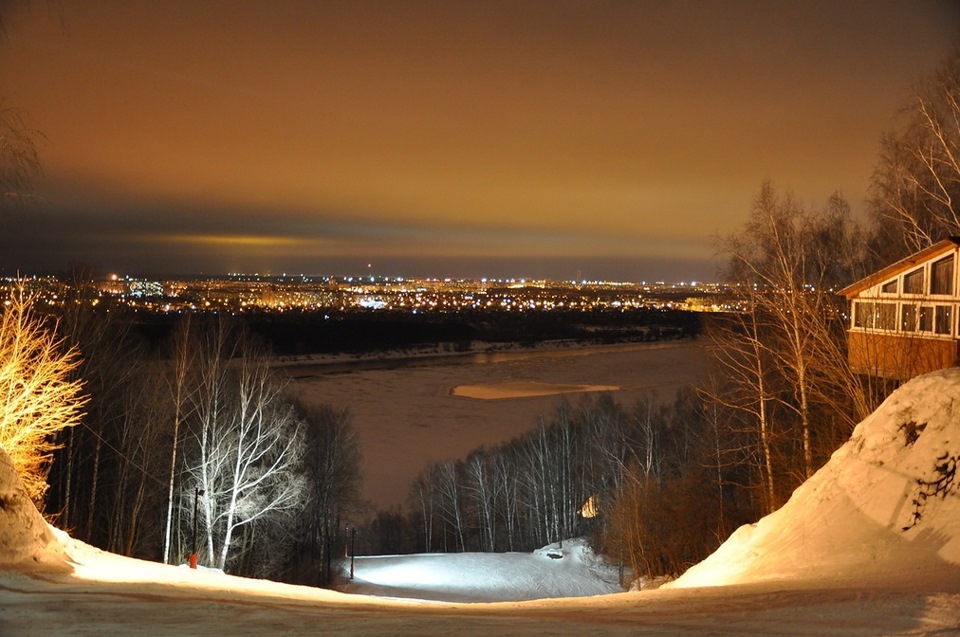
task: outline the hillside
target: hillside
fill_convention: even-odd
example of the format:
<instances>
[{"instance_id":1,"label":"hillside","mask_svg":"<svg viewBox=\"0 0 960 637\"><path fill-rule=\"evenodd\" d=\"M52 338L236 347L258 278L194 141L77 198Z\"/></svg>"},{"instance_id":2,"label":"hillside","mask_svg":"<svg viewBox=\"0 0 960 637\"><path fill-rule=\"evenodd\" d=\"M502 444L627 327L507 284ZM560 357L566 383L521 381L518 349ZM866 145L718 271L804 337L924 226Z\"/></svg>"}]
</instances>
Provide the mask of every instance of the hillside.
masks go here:
<instances>
[{"instance_id":1,"label":"hillside","mask_svg":"<svg viewBox=\"0 0 960 637\"><path fill-rule=\"evenodd\" d=\"M462 603L471 600L494 599L493 589L513 589L510 599L520 599L518 581L533 589L533 580L520 562L542 563L544 575L567 581L537 585L542 594L556 595L576 578L597 570L575 543L558 560L549 556L558 546L532 556L497 558L493 567L466 556L415 556L359 560L356 589L371 595L352 595L160 565L106 554L47 528L21 490L4 454L0 452L0 635L210 635L314 634L320 630L345 635L621 634L626 635L741 634L931 635L960 634L960 493L955 476L960 444L960 370L949 370L918 378L896 392L854 431L852 438L779 511L737 531L719 550L669 586L660 590L524 602ZM391 599L400 593L460 600L456 603Z\"/></svg>"},{"instance_id":2,"label":"hillside","mask_svg":"<svg viewBox=\"0 0 960 637\"><path fill-rule=\"evenodd\" d=\"M829 578L858 579L886 576L914 580L942 579L952 585L960 584L960 482L956 473L960 449L960 369L956 368L918 377L892 394L876 411L856 427L849 441L833 454L829 462L799 488L782 508L752 525L741 527L710 557L687 571L673 586L686 587Z\"/></svg>"}]
</instances>

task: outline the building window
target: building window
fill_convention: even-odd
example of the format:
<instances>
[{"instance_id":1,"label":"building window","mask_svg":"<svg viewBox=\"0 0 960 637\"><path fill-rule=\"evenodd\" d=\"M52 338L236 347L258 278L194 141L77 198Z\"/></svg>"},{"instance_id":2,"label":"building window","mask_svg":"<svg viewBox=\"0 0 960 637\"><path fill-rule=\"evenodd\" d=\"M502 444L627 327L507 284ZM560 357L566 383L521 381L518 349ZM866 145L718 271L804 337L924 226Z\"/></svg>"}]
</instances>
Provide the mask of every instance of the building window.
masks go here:
<instances>
[{"instance_id":1,"label":"building window","mask_svg":"<svg viewBox=\"0 0 960 637\"><path fill-rule=\"evenodd\" d=\"M918 308L915 304L904 304L901 308L901 321L900 330L907 332L913 332L917 330Z\"/></svg>"},{"instance_id":2,"label":"building window","mask_svg":"<svg viewBox=\"0 0 960 637\"><path fill-rule=\"evenodd\" d=\"M924 283L923 268L919 268L903 276L903 290L904 294L923 294L924 288Z\"/></svg>"},{"instance_id":3,"label":"building window","mask_svg":"<svg viewBox=\"0 0 960 637\"><path fill-rule=\"evenodd\" d=\"M946 306L938 305L935 309L935 333L949 335L952 333L952 306Z\"/></svg>"},{"instance_id":4,"label":"building window","mask_svg":"<svg viewBox=\"0 0 960 637\"><path fill-rule=\"evenodd\" d=\"M854 301L853 306L853 326L856 327L863 328L867 326L867 315L870 314L870 307L873 303L865 303L862 301Z\"/></svg>"},{"instance_id":5,"label":"building window","mask_svg":"<svg viewBox=\"0 0 960 637\"><path fill-rule=\"evenodd\" d=\"M954 287L954 255L949 256L933 263L931 267L931 288L930 293L936 295L952 295Z\"/></svg>"},{"instance_id":6,"label":"building window","mask_svg":"<svg viewBox=\"0 0 960 637\"><path fill-rule=\"evenodd\" d=\"M863 301L855 302L854 327L861 328L871 329L876 326L877 318L877 304L873 302Z\"/></svg>"},{"instance_id":7,"label":"building window","mask_svg":"<svg viewBox=\"0 0 960 637\"><path fill-rule=\"evenodd\" d=\"M861 328L895 331L897 327L897 304L893 303L856 302L854 310L854 327Z\"/></svg>"},{"instance_id":8,"label":"building window","mask_svg":"<svg viewBox=\"0 0 960 637\"><path fill-rule=\"evenodd\" d=\"M877 303L877 318L875 327L878 329L892 331L896 330L897 307L895 303Z\"/></svg>"},{"instance_id":9,"label":"building window","mask_svg":"<svg viewBox=\"0 0 960 637\"><path fill-rule=\"evenodd\" d=\"M933 330L933 324L934 308L931 306L921 306L919 314L919 331L932 332Z\"/></svg>"},{"instance_id":10,"label":"building window","mask_svg":"<svg viewBox=\"0 0 960 637\"><path fill-rule=\"evenodd\" d=\"M896 294L898 291L898 281L899 280L895 279L882 285L881 289L881 293L886 294Z\"/></svg>"}]
</instances>

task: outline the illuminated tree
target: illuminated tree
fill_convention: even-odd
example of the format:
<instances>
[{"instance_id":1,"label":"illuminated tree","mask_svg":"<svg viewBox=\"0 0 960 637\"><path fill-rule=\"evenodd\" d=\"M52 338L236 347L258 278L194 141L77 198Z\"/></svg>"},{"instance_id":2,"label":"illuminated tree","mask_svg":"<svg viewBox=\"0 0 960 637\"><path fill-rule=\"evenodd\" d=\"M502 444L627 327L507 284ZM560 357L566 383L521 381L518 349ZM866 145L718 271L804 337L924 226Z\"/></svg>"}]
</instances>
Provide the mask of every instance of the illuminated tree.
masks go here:
<instances>
[{"instance_id":1,"label":"illuminated tree","mask_svg":"<svg viewBox=\"0 0 960 637\"><path fill-rule=\"evenodd\" d=\"M462 500L463 484L458 469L458 463L449 460L432 466L430 471L432 479L436 485L435 489L438 496L438 504L445 527L452 529L455 539L455 551L466 551L465 536L465 530L466 524Z\"/></svg>"},{"instance_id":2,"label":"illuminated tree","mask_svg":"<svg viewBox=\"0 0 960 637\"><path fill-rule=\"evenodd\" d=\"M219 322L209 331L196 359L200 382L192 395L195 445L193 458L187 462L190 488L184 491L183 508L192 508L195 489L203 490L199 500L205 534L207 562L224 569L232 556L234 535L245 527L262 523L268 518L302 508L305 481L297 471L303 451L303 427L293 405L283 394L284 385L271 375L268 358L258 347L242 339L234 340L224 322ZM233 351L238 354L237 360L231 361Z\"/></svg>"},{"instance_id":3,"label":"illuminated tree","mask_svg":"<svg viewBox=\"0 0 960 637\"><path fill-rule=\"evenodd\" d=\"M466 472L465 494L473 503L473 510L480 532L480 544L481 550L491 552L496 550L497 525L494 511L498 498L497 488L503 482L494 482L492 469L493 463L491 455L481 448L468 456L465 468Z\"/></svg>"},{"instance_id":4,"label":"illuminated tree","mask_svg":"<svg viewBox=\"0 0 960 637\"><path fill-rule=\"evenodd\" d=\"M871 409L865 386L853 375L846 360L843 306L833 289L858 278L855 257L863 253L862 234L850 219L849 206L836 194L822 210L809 210L789 195L779 196L769 182L762 185L743 233L730 237L723 247L730 260L728 280L737 283L744 312L754 315L738 330L730 331L729 346L746 351L758 348L769 358L786 391L771 395L785 412L790 412L789 422L801 447L797 473L801 479L808 477L835 447L836 436L823 429L823 422L836 422L846 429L843 438ZM753 344L742 348L733 341L738 338L755 340ZM765 388L756 385L757 396L769 395ZM762 406L765 399L759 398L755 405ZM831 416L814 418L826 412Z\"/></svg>"},{"instance_id":5,"label":"illuminated tree","mask_svg":"<svg viewBox=\"0 0 960 637\"><path fill-rule=\"evenodd\" d=\"M53 327L46 325L32 310L33 299L20 283L9 298L5 300L0 325L0 444L11 458L31 497L40 506L47 489L46 478L55 444L54 437L57 432L78 423L86 400L82 395L82 384L69 378L80 362L76 349L65 350Z\"/></svg>"},{"instance_id":6,"label":"illuminated tree","mask_svg":"<svg viewBox=\"0 0 960 637\"><path fill-rule=\"evenodd\" d=\"M776 393L773 387L773 357L763 339L764 330L761 317L754 307L756 292L751 286L747 288L744 300L748 303L746 311L713 321L708 332L708 350L716 368L715 383L709 385L702 391L715 408L720 407L731 412L724 425L729 430L741 429L748 442L726 451L739 453L748 458L757 458L749 464L756 469L761 486L763 513L773 512L780 504L772 450L774 433L774 405Z\"/></svg>"}]
</instances>

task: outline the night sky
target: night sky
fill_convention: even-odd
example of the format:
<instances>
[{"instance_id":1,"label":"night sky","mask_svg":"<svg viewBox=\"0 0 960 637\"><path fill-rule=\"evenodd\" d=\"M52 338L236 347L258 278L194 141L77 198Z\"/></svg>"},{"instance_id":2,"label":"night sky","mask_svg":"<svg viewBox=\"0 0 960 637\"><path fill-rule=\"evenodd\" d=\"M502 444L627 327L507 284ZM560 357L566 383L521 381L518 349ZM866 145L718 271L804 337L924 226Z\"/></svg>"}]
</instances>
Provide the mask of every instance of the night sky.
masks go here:
<instances>
[{"instance_id":1,"label":"night sky","mask_svg":"<svg viewBox=\"0 0 960 637\"><path fill-rule=\"evenodd\" d=\"M957 2L798 2L436 1L337 2L114 0L47 2L1 1L0 96L44 136L39 145L44 173L34 186L40 202L34 209L6 211L0 219L0 273L54 272L82 262L102 273L145 275L237 272L477 277L492 276L672 281L717 278L714 238L740 228L764 179L816 206L838 189L862 212L882 132L892 129L914 86L946 56L960 31Z\"/></svg>"}]
</instances>

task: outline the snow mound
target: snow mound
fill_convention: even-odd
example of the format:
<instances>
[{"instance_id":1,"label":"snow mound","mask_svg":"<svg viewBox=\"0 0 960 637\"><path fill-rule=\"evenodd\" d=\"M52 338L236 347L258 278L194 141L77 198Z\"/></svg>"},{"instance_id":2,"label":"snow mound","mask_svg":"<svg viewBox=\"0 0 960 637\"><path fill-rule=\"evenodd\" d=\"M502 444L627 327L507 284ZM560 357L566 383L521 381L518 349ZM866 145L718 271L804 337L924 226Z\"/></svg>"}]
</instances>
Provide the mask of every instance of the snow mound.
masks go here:
<instances>
[{"instance_id":1,"label":"snow mound","mask_svg":"<svg viewBox=\"0 0 960 637\"><path fill-rule=\"evenodd\" d=\"M712 555L667 586L679 588L779 580L872 579L884 575L902 580L960 582L960 481L955 471L960 454L960 369L954 368L917 377L896 391L872 414L856 427L850 440L834 453L828 463L797 489L785 506L754 524L741 527Z\"/></svg>"},{"instance_id":2,"label":"snow mound","mask_svg":"<svg viewBox=\"0 0 960 637\"><path fill-rule=\"evenodd\" d=\"M47 524L28 495L7 453L0 446L0 569L15 566L19 568L28 567L69 571L69 567L63 553L63 536Z\"/></svg>"},{"instance_id":3,"label":"snow mound","mask_svg":"<svg viewBox=\"0 0 960 637\"><path fill-rule=\"evenodd\" d=\"M357 557L355 563L355 578L344 588L346 592L386 597L455 602L521 601L534 599L593 596L621 591L618 572L593 553L585 540L575 539L549 545L530 553L471 553Z\"/></svg>"}]
</instances>

